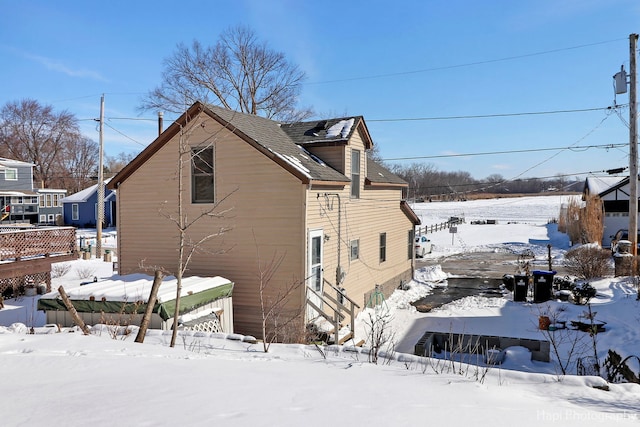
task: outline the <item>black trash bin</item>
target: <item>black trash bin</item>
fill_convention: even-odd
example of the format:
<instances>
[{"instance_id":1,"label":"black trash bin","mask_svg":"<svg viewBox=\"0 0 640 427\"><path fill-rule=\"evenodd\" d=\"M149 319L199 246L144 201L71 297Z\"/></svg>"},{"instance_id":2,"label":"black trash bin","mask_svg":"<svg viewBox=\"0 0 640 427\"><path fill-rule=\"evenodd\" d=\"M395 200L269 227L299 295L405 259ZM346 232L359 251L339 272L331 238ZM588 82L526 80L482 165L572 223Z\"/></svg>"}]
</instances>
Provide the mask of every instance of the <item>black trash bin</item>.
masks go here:
<instances>
[{"instance_id":1,"label":"black trash bin","mask_svg":"<svg viewBox=\"0 0 640 427\"><path fill-rule=\"evenodd\" d=\"M515 280L513 275L509 274L505 274L502 278L502 281L505 287L509 292L513 292Z\"/></svg>"},{"instance_id":2,"label":"black trash bin","mask_svg":"<svg viewBox=\"0 0 640 427\"><path fill-rule=\"evenodd\" d=\"M556 273L556 271L533 270L533 303L539 303L548 301L551 299L552 293L553 280Z\"/></svg>"},{"instance_id":3,"label":"black trash bin","mask_svg":"<svg viewBox=\"0 0 640 427\"><path fill-rule=\"evenodd\" d=\"M518 302L526 302L529 285L529 275L515 275L514 280L513 301Z\"/></svg>"}]
</instances>

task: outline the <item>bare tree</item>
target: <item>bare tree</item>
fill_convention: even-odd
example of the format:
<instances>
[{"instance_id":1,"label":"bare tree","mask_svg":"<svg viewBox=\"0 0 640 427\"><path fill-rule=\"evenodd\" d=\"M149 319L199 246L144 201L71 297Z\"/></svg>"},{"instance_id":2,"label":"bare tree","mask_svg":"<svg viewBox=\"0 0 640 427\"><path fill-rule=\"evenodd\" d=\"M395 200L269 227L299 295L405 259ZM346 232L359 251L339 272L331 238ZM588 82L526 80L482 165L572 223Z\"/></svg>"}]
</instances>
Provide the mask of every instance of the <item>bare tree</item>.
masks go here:
<instances>
[{"instance_id":1,"label":"bare tree","mask_svg":"<svg viewBox=\"0 0 640 427\"><path fill-rule=\"evenodd\" d=\"M178 145L177 191L177 211L170 211L165 208L160 208L160 214L175 224L178 231L178 262L174 273L177 281L176 298L176 305L173 322L172 336L170 346L174 347L176 342L178 323L180 312L180 300L182 288L182 279L193 256L197 253L220 253L207 248L207 242L226 233L230 228L222 226L208 234L192 236L189 230L203 219L222 219L231 209L221 209L221 205L235 192L218 199L213 203L207 204L199 212L187 211L185 204L184 173L188 164L194 167L213 167L208 160L201 157L206 148L211 147L218 133L211 134L206 141L199 142L197 148L192 148L188 142L190 134L200 123L194 123L187 118L186 126L181 126Z\"/></svg>"},{"instance_id":2,"label":"bare tree","mask_svg":"<svg viewBox=\"0 0 640 427\"><path fill-rule=\"evenodd\" d=\"M258 244L254 233L254 241L256 248L256 257L258 268L259 292L261 315L261 324L263 347L264 353L268 352L271 344L278 339L285 342L288 337L287 333L291 328L302 327L300 322L303 308L287 309L287 305L293 295L297 293L303 285L302 281L294 280L280 286L276 290L272 282L273 277L285 258L285 254L274 253L271 259L267 262L263 262L260 253Z\"/></svg>"},{"instance_id":3,"label":"bare tree","mask_svg":"<svg viewBox=\"0 0 640 427\"><path fill-rule=\"evenodd\" d=\"M64 186L63 178L71 175L73 171L66 168L66 157L77 152L79 147L90 145L91 141L82 137L75 116L67 111L55 112L52 106L42 105L37 101L32 99L25 99L18 102L10 102L0 109L0 155L21 161L30 162L35 165L34 177L43 187ZM92 159L87 157L86 162Z\"/></svg>"},{"instance_id":4,"label":"bare tree","mask_svg":"<svg viewBox=\"0 0 640 427\"><path fill-rule=\"evenodd\" d=\"M115 156L105 155L105 172L108 176L112 176L116 174L121 170L137 156L133 153L127 153L121 152Z\"/></svg>"},{"instance_id":5,"label":"bare tree","mask_svg":"<svg viewBox=\"0 0 640 427\"><path fill-rule=\"evenodd\" d=\"M266 43L259 41L253 30L244 26L236 26L224 31L215 46L205 46L194 40L190 47L181 42L171 57L165 59L161 85L149 92L142 102L141 109L146 110L160 110L178 113L196 101L218 105L228 109L287 121L300 120L309 116L311 111L296 110L296 105L305 73L296 66L286 60L284 54L271 49Z\"/></svg>"},{"instance_id":6,"label":"bare tree","mask_svg":"<svg viewBox=\"0 0 640 427\"><path fill-rule=\"evenodd\" d=\"M66 146L61 159L63 169L65 173L54 180L57 186L67 189L70 194L77 192L85 188L92 183L92 176L95 176L98 163L99 151L99 146L92 140L83 137L74 144Z\"/></svg>"}]
</instances>

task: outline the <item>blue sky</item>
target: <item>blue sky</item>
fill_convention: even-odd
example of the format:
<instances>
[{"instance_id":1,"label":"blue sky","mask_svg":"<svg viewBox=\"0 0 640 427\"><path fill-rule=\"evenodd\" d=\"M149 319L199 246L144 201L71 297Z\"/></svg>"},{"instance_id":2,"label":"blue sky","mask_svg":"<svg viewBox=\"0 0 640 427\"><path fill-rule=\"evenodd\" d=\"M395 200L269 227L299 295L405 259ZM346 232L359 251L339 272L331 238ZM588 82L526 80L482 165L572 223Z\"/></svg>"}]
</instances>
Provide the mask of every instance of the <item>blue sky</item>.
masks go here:
<instances>
[{"instance_id":1,"label":"blue sky","mask_svg":"<svg viewBox=\"0 0 640 427\"><path fill-rule=\"evenodd\" d=\"M163 60L173 54L177 43L198 40L204 44L214 44L222 30L241 23L249 26L275 50L281 51L307 73L300 104L311 107L321 116L363 115L383 158L402 163L424 162L441 171L466 171L479 180L495 173L507 178L549 176L595 172L628 165L628 147L601 148L575 148L629 143L628 108L619 109L623 120L611 110L483 118L439 119L445 117L476 116L604 108L614 104L613 76L623 64L629 70L629 34L640 32L640 3L636 0L491 0L349 1L256 0L169 2L165 1L0 1L0 105L28 97L76 115L85 134L98 142L97 122L101 94L105 93L105 152L109 155L139 152L157 136L156 111L139 112L140 98L160 83ZM465 156L450 156L516 150L540 150L531 152ZM617 104L628 104L628 94L617 96ZM165 116L165 127L175 117Z\"/></svg>"}]
</instances>

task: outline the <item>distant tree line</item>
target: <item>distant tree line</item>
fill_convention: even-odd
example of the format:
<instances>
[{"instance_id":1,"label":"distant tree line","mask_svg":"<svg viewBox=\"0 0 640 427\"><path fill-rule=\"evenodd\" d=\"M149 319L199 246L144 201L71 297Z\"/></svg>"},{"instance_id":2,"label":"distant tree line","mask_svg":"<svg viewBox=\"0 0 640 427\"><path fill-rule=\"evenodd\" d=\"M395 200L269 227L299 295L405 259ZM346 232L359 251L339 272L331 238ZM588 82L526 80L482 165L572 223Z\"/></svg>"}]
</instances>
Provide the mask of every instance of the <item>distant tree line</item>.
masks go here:
<instances>
[{"instance_id":1,"label":"distant tree line","mask_svg":"<svg viewBox=\"0 0 640 427\"><path fill-rule=\"evenodd\" d=\"M501 175L494 174L482 179L475 179L468 172L462 171L446 172L437 170L433 165L422 163L414 163L409 165L387 165L393 172L409 183L409 189L407 197L411 199L434 200L462 200L478 194L528 194L555 191L581 191L582 180L570 180L563 176L545 179L535 178L508 180Z\"/></svg>"}]
</instances>

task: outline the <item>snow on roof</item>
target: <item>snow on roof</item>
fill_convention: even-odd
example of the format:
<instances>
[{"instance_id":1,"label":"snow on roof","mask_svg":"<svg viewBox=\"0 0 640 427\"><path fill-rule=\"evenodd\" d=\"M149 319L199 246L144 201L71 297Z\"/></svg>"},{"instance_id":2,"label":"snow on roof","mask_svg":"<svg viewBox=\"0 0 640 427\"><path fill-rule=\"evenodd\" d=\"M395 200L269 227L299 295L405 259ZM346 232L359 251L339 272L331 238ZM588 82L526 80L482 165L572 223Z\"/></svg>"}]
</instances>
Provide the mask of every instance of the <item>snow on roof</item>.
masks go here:
<instances>
[{"instance_id":1,"label":"snow on roof","mask_svg":"<svg viewBox=\"0 0 640 427\"><path fill-rule=\"evenodd\" d=\"M89 300L91 296L97 300L104 298L109 301L130 302L141 301L148 302L154 277L142 274L132 274L124 276L114 276L108 280L102 280L95 282L89 282L83 285L71 288L65 290L71 300ZM228 279L219 276L211 277L203 277L193 276L182 279L182 296L191 293L196 293L231 283ZM157 298L157 303L164 303L175 299L177 286L177 280L174 276L164 277ZM60 294L55 291L42 296L43 299L56 299Z\"/></svg>"},{"instance_id":2,"label":"snow on roof","mask_svg":"<svg viewBox=\"0 0 640 427\"><path fill-rule=\"evenodd\" d=\"M22 166L35 166L35 164L34 163L30 163L17 160L9 159L0 157L0 166L9 166L13 167Z\"/></svg>"},{"instance_id":3,"label":"snow on roof","mask_svg":"<svg viewBox=\"0 0 640 427\"><path fill-rule=\"evenodd\" d=\"M619 183L626 178L622 177L609 176L601 177L592 176L586 178L586 185L589 189L591 194L600 194L605 191L610 189Z\"/></svg>"},{"instance_id":4,"label":"snow on roof","mask_svg":"<svg viewBox=\"0 0 640 427\"><path fill-rule=\"evenodd\" d=\"M334 138L338 136L338 135L342 138L346 138L349 134L354 123L354 119L352 118L347 120L341 120L329 128L326 133L326 138Z\"/></svg>"},{"instance_id":5,"label":"snow on roof","mask_svg":"<svg viewBox=\"0 0 640 427\"><path fill-rule=\"evenodd\" d=\"M62 203L75 202L86 202L92 194L96 192L98 184L95 184L78 192L68 196L62 199ZM110 182L112 178L107 178L109 179L104 180L104 185L106 185Z\"/></svg>"}]
</instances>

